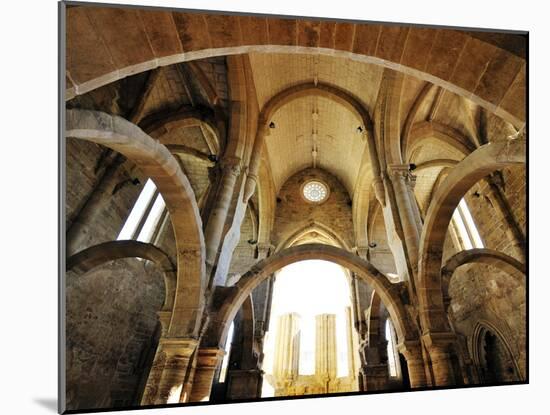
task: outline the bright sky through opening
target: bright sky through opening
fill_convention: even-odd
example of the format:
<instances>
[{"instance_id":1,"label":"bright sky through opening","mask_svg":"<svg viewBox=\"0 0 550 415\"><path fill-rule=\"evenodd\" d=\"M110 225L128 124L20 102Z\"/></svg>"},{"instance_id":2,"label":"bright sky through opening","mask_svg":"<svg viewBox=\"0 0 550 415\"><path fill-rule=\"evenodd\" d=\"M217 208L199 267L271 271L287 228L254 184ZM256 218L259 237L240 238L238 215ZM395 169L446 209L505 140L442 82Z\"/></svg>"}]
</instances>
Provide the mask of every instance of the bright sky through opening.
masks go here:
<instances>
[{"instance_id":1,"label":"bright sky through opening","mask_svg":"<svg viewBox=\"0 0 550 415\"><path fill-rule=\"evenodd\" d=\"M292 312L300 314L301 343L299 374L313 374L315 369L315 316L324 313L336 314L337 357L338 371L338 376L346 376L348 372L345 308L351 306L349 284L344 271L340 266L330 262L319 260L309 260L292 264L285 267L277 274L274 286L270 330L267 335L264 350L265 356L264 367L267 373L272 373L276 323L279 316Z\"/></svg>"}]
</instances>

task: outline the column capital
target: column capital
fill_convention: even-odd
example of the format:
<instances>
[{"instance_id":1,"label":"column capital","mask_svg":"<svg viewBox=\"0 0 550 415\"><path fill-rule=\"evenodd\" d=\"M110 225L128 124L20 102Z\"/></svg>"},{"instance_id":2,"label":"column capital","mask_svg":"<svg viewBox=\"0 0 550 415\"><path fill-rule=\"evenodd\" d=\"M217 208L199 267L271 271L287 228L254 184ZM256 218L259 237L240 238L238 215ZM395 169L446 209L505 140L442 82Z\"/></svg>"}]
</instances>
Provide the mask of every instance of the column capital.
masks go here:
<instances>
[{"instance_id":1,"label":"column capital","mask_svg":"<svg viewBox=\"0 0 550 415\"><path fill-rule=\"evenodd\" d=\"M456 334L451 332L427 332L422 335L422 340L424 344L428 350L437 349L446 349L456 341Z\"/></svg>"},{"instance_id":2,"label":"column capital","mask_svg":"<svg viewBox=\"0 0 550 415\"><path fill-rule=\"evenodd\" d=\"M407 164L388 164L387 169L388 174L392 179L395 178L407 178L409 174L409 165Z\"/></svg>"},{"instance_id":3,"label":"column capital","mask_svg":"<svg viewBox=\"0 0 550 415\"><path fill-rule=\"evenodd\" d=\"M387 167L388 174L392 180L397 179L402 179L412 188L414 188L416 181L416 176L412 174L409 164L389 164Z\"/></svg>"},{"instance_id":4,"label":"column capital","mask_svg":"<svg viewBox=\"0 0 550 415\"><path fill-rule=\"evenodd\" d=\"M159 348L162 348L162 351L168 355L166 356L171 356L178 355L184 358L190 358L199 344L199 340L191 338L161 337L159 341Z\"/></svg>"},{"instance_id":5,"label":"column capital","mask_svg":"<svg viewBox=\"0 0 550 415\"><path fill-rule=\"evenodd\" d=\"M216 368L220 360L224 357L225 353L225 349L218 347L211 347L203 348L199 347L197 351L197 367L211 367Z\"/></svg>"},{"instance_id":6,"label":"column capital","mask_svg":"<svg viewBox=\"0 0 550 415\"><path fill-rule=\"evenodd\" d=\"M397 345L398 351L404 355L407 360L411 359L422 359L422 346L420 341L416 340L405 340Z\"/></svg>"},{"instance_id":7,"label":"column capital","mask_svg":"<svg viewBox=\"0 0 550 415\"><path fill-rule=\"evenodd\" d=\"M232 156L228 156L223 158L220 163L222 170L227 173L233 174L237 176L241 173L242 169L241 160L239 157Z\"/></svg>"}]
</instances>

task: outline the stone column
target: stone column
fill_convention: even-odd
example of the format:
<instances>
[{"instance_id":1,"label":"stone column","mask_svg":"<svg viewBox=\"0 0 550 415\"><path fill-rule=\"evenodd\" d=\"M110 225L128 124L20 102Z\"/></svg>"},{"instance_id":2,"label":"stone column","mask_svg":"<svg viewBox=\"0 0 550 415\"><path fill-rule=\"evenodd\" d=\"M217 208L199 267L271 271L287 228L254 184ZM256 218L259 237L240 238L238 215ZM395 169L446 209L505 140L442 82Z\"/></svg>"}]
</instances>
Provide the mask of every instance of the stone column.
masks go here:
<instances>
[{"instance_id":1,"label":"stone column","mask_svg":"<svg viewBox=\"0 0 550 415\"><path fill-rule=\"evenodd\" d=\"M76 216L67 232L66 247L68 256L73 254L84 248L82 244L86 234L84 230L101 212L112 196L113 191L119 180L119 168L126 160L124 156L118 154L105 170L98 183L89 196Z\"/></svg>"},{"instance_id":2,"label":"stone column","mask_svg":"<svg viewBox=\"0 0 550 415\"><path fill-rule=\"evenodd\" d=\"M209 348L199 348L197 352L195 372L191 394L189 401L194 402L205 401L209 400L214 378L217 368L221 365L225 352L223 348L213 347Z\"/></svg>"},{"instance_id":3,"label":"stone column","mask_svg":"<svg viewBox=\"0 0 550 415\"><path fill-rule=\"evenodd\" d=\"M333 314L322 314L316 316L316 337L315 360L315 375L320 378L331 380L336 379L337 375L337 363L336 340L335 320L336 316Z\"/></svg>"},{"instance_id":4,"label":"stone column","mask_svg":"<svg viewBox=\"0 0 550 415\"><path fill-rule=\"evenodd\" d=\"M378 363L376 364L368 364L362 368L363 386L365 391L372 391L383 390L387 389L388 383L388 368L387 364Z\"/></svg>"},{"instance_id":5,"label":"stone column","mask_svg":"<svg viewBox=\"0 0 550 415\"><path fill-rule=\"evenodd\" d=\"M155 355L148 377L141 400L141 405L151 405L155 403L155 400L158 393L158 387L166 359L166 355L160 346L160 340ZM170 322L171 316L171 311L161 311L157 313L161 327L161 339L166 337Z\"/></svg>"},{"instance_id":6,"label":"stone column","mask_svg":"<svg viewBox=\"0 0 550 415\"><path fill-rule=\"evenodd\" d=\"M297 376L299 367L300 341L299 315L295 313L289 313L279 317L276 334L273 370L273 377L278 381L282 381L288 379L293 379Z\"/></svg>"},{"instance_id":7,"label":"stone column","mask_svg":"<svg viewBox=\"0 0 550 415\"><path fill-rule=\"evenodd\" d=\"M415 200L411 200L411 195L409 189L409 184L411 177L408 165L389 165L388 167L394 191L398 211L410 263L413 273L416 274L418 266L418 254L420 242L420 236L421 228L418 227L418 221L414 206Z\"/></svg>"},{"instance_id":8,"label":"stone column","mask_svg":"<svg viewBox=\"0 0 550 415\"><path fill-rule=\"evenodd\" d=\"M206 258L207 266L207 271L210 272L216 261L217 255L221 242L228 213L235 189L235 184L241 172L240 158L235 157L226 157L221 162L222 173L214 205L209 216L205 231Z\"/></svg>"},{"instance_id":9,"label":"stone column","mask_svg":"<svg viewBox=\"0 0 550 415\"><path fill-rule=\"evenodd\" d=\"M492 176L491 176L485 179L488 185L488 196L492 203L500 220L504 221L508 225L505 229L506 234L513 244L513 249L517 259L525 264L526 260L525 247L525 237L516 220L506 197Z\"/></svg>"},{"instance_id":10,"label":"stone column","mask_svg":"<svg viewBox=\"0 0 550 415\"><path fill-rule=\"evenodd\" d=\"M358 358L356 346L358 342L357 341L356 333L353 327L353 323L352 312L351 307L346 307L346 329L348 353L348 377L353 379L357 379L358 367Z\"/></svg>"},{"instance_id":11,"label":"stone column","mask_svg":"<svg viewBox=\"0 0 550 415\"><path fill-rule=\"evenodd\" d=\"M246 369L232 370L228 372L227 385L227 396L228 400L243 399L256 399L261 397L261 391L263 371L257 368L252 369Z\"/></svg>"},{"instance_id":12,"label":"stone column","mask_svg":"<svg viewBox=\"0 0 550 415\"><path fill-rule=\"evenodd\" d=\"M399 352L403 354L407 362L407 366L410 380L411 388L419 388L428 386L425 372L424 361L422 357L422 347L420 341L405 341L397 346Z\"/></svg>"},{"instance_id":13,"label":"stone column","mask_svg":"<svg viewBox=\"0 0 550 415\"><path fill-rule=\"evenodd\" d=\"M416 185L416 181L417 177L410 173L408 176L408 180L406 180L409 195L409 199L411 202L411 206L412 206L415 219L417 228L419 231L419 235L420 235L423 227L423 223L421 214L420 209L416 200L414 189Z\"/></svg>"},{"instance_id":14,"label":"stone column","mask_svg":"<svg viewBox=\"0 0 550 415\"><path fill-rule=\"evenodd\" d=\"M156 404L177 403L182 402L181 396L186 378L187 372L191 364L191 359L199 342L194 339L168 338L160 338L159 347L165 356L165 362L159 382L157 395L154 402ZM183 397L183 402L186 402L188 398Z\"/></svg>"},{"instance_id":15,"label":"stone column","mask_svg":"<svg viewBox=\"0 0 550 415\"><path fill-rule=\"evenodd\" d=\"M437 386L450 386L455 384L453 369L449 353L450 346L455 342L456 338L455 334L450 332L446 333L432 333L423 335L422 338L430 357L431 361L435 384Z\"/></svg>"},{"instance_id":16,"label":"stone column","mask_svg":"<svg viewBox=\"0 0 550 415\"><path fill-rule=\"evenodd\" d=\"M254 193L256 187L262 153L265 141L265 137L269 136L269 131L268 120L262 119L258 119L258 126L253 148L251 153L249 167L243 195L243 202L246 204L250 198Z\"/></svg>"}]
</instances>

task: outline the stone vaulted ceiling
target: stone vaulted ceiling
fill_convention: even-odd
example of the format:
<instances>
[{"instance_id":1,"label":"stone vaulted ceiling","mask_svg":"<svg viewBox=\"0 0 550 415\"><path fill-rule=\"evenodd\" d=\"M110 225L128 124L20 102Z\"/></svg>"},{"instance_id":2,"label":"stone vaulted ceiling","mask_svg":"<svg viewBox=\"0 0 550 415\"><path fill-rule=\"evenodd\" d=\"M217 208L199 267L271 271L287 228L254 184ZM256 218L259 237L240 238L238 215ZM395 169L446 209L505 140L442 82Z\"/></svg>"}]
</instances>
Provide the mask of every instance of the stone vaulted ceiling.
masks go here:
<instances>
[{"instance_id":1,"label":"stone vaulted ceiling","mask_svg":"<svg viewBox=\"0 0 550 415\"><path fill-rule=\"evenodd\" d=\"M312 96L305 96L289 103L276 112L272 119L275 125L266 141L274 182L277 192L291 175L305 168L314 166L314 157L311 150L316 149L315 166L325 169L335 175L352 196L360 165L366 145L356 128L361 124L356 115L341 105L327 98ZM271 54L251 53L250 58L260 109L273 96L289 87L305 82L321 82L331 84L356 96L368 110L372 114L382 76L383 67L325 55Z\"/></svg>"}]
</instances>

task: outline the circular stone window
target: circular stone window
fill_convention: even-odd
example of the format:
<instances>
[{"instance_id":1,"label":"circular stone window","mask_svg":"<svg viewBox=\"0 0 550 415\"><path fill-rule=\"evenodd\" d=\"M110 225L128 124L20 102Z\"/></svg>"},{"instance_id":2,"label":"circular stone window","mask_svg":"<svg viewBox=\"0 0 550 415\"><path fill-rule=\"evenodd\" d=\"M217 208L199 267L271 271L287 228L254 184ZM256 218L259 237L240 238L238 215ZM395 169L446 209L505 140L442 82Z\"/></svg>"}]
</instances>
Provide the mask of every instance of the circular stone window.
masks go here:
<instances>
[{"instance_id":1,"label":"circular stone window","mask_svg":"<svg viewBox=\"0 0 550 415\"><path fill-rule=\"evenodd\" d=\"M320 203L324 202L327 198L329 194L329 189L327 185L320 181L316 180L311 181L307 182L303 185L302 190L303 197L308 201L312 203Z\"/></svg>"}]
</instances>

